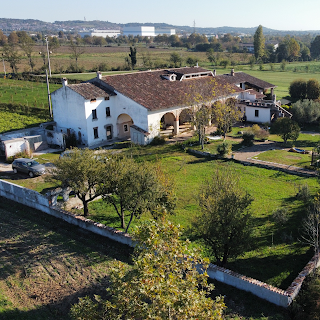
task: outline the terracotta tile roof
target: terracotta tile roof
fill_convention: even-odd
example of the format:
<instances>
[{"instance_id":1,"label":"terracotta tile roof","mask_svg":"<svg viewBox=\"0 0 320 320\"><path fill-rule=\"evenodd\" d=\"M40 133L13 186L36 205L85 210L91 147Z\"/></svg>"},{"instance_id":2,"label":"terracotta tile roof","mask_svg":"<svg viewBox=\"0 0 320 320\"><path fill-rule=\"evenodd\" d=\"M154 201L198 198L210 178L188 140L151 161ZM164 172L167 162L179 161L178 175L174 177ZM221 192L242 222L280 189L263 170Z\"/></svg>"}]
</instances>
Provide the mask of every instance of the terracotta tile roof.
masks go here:
<instances>
[{"instance_id":1,"label":"terracotta tile roof","mask_svg":"<svg viewBox=\"0 0 320 320\"><path fill-rule=\"evenodd\" d=\"M68 85L68 87L82 96L87 100L99 98L109 97L110 96L115 94L111 91L102 87L95 83L91 83L85 82L87 83L74 84Z\"/></svg>"},{"instance_id":2,"label":"terracotta tile roof","mask_svg":"<svg viewBox=\"0 0 320 320\"><path fill-rule=\"evenodd\" d=\"M264 99L262 98L266 97L263 93L259 93L259 92L253 89L250 89L246 90L246 91L253 95L256 95L256 99Z\"/></svg>"},{"instance_id":3,"label":"terracotta tile roof","mask_svg":"<svg viewBox=\"0 0 320 320\"><path fill-rule=\"evenodd\" d=\"M135 101L150 110L164 109L177 106L191 105L200 102L208 102L224 96L229 96L244 91L233 84L228 83L225 79L218 76L214 78L210 71L202 68L195 67L193 68L182 68L166 70L150 71L125 74L108 76L104 76L101 80L118 92ZM173 71L177 76L177 81L172 81L162 78L166 74L170 75ZM178 75L190 75L198 73L198 77L192 77L188 79L178 80ZM204 73L209 73L211 75L199 76Z\"/></svg>"},{"instance_id":4,"label":"terracotta tile roof","mask_svg":"<svg viewBox=\"0 0 320 320\"><path fill-rule=\"evenodd\" d=\"M226 81L233 84L240 83L247 83L255 87L263 89L275 88L276 86L272 84L252 76L243 72L235 72L233 77L231 74L226 74L218 76L222 78Z\"/></svg>"}]
</instances>

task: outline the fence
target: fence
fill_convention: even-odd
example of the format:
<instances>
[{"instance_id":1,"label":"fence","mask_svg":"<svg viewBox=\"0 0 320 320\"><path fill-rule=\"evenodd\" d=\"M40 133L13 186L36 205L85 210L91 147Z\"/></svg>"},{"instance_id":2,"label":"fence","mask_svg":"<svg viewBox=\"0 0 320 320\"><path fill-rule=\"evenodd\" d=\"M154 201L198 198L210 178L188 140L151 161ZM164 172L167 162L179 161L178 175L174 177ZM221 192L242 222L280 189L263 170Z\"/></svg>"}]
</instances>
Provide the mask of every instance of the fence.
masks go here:
<instances>
[{"instance_id":1,"label":"fence","mask_svg":"<svg viewBox=\"0 0 320 320\"><path fill-rule=\"evenodd\" d=\"M22 204L41 211L74 225L118 242L131 246L134 246L130 235L99 223L96 223L91 220L84 217L75 215L52 206L51 199L34 191L0 179L0 196L7 198ZM297 295L306 276L311 273L314 269L320 265L319 255L315 255L306 266L299 274L286 291L272 286L255 279L244 276L227 269L210 264L207 272L210 278L230 285L242 290L248 291L261 298L279 306L286 307L290 305L293 300Z\"/></svg>"}]
</instances>

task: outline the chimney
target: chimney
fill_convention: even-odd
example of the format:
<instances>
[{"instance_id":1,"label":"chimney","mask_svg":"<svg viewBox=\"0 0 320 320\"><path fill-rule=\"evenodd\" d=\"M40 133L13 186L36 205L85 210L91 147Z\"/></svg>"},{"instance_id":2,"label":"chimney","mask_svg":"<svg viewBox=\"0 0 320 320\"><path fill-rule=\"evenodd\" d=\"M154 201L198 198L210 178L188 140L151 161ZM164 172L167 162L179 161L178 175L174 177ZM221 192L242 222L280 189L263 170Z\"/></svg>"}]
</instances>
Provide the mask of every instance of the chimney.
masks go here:
<instances>
[{"instance_id":1,"label":"chimney","mask_svg":"<svg viewBox=\"0 0 320 320\"><path fill-rule=\"evenodd\" d=\"M235 74L234 69L231 69L231 76L234 76Z\"/></svg>"},{"instance_id":2,"label":"chimney","mask_svg":"<svg viewBox=\"0 0 320 320\"><path fill-rule=\"evenodd\" d=\"M213 72L213 76L216 76L216 70L214 68Z\"/></svg>"},{"instance_id":3,"label":"chimney","mask_svg":"<svg viewBox=\"0 0 320 320\"><path fill-rule=\"evenodd\" d=\"M102 75L100 71L97 71L97 79L101 79L102 77Z\"/></svg>"},{"instance_id":4,"label":"chimney","mask_svg":"<svg viewBox=\"0 0 320 320\"><path fill-rule=\"evenodd\" d=\"M66 78L62 78L62 82L63 86L64 87L68 85L68 82Z\"/></svg>"}]
</instances>

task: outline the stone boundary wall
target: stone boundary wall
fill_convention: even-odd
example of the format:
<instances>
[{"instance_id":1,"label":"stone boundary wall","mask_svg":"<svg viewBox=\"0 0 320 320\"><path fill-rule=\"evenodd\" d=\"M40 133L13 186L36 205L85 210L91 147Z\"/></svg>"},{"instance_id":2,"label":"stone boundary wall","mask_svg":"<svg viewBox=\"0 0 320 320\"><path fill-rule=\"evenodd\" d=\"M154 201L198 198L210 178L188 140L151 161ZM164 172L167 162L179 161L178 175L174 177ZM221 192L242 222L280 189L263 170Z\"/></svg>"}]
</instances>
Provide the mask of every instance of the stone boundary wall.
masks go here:
<instances>
[{"instance_id":1,"label":"stone boundary wall","mask_svg":"<svg viewBox=\"0 0 320 320\"><path fill-rule=\"evenodd\" d=\"M4 197L27 206L41 211L63 220L69 223L92 232L129 246L135 246L130 235L112 228L85 218L60 209L51 205L50 200L45 196L37 192L0 179L0 196ZM242 290L248 291L261 298L279 306L285 307L289 306L298 293L306 276L311 273L314 269L320 265L320 257L318 253L310 261L291 284L287 290L283 290L272 286L255 279L248 277L210 263L207 272L210 278L230 285Z\"/></svg>"}]
</instances>

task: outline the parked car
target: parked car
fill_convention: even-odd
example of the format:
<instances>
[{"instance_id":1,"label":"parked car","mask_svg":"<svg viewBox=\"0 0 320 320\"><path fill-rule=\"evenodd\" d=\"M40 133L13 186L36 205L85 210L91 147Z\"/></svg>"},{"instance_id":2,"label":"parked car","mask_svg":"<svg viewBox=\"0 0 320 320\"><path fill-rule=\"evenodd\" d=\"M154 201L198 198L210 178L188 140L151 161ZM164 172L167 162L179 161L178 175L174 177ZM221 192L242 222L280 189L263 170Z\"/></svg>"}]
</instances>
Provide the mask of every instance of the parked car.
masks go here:
<instances>
[{"instance_id":1,"label":"parked car","mask_svg":"<svg viewBox=\"0 0 320 320\"><path fill-rule=\"evenodd\" d=\"M18 158L20 159L15 159L12 164L12 168L14 173L16 173L20 172L28 174L31 178L35 176L39 176L45 173L45 166L32 159L24 158Z\"/></svg>"}]
</instances>

